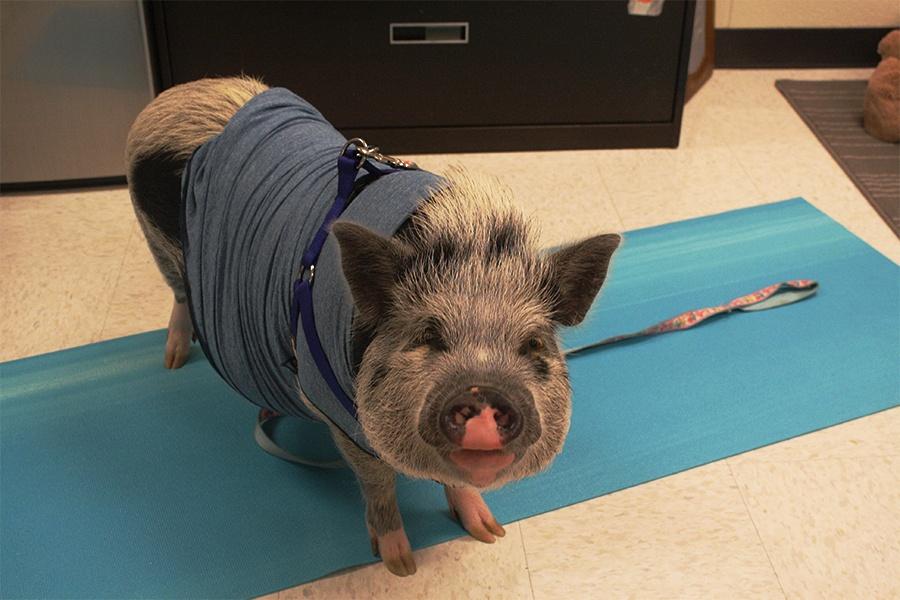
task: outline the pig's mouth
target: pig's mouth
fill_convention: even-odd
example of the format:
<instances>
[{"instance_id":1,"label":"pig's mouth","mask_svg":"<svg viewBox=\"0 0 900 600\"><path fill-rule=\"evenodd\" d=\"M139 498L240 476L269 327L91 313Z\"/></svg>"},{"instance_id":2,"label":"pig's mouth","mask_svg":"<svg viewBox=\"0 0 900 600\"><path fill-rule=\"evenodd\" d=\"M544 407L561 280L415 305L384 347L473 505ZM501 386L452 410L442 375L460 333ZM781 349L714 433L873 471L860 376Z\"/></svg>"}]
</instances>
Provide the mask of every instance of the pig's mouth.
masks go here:
<instances>
[{"instance_id":1,"label":"pig's mouth","mask_svg":"<svg viewBox=\"0 0 900 600\"><path fill-rule=\"evenodd\" d=\"M449 453L449 457L452 462L467 475L467 479L477 487L483 487L489 485L495 481L499 472L510 465L515 459L515 454L504 450L457 449Z\"/></svg>"},{"instance_id":2,"label":"pig's mouth","mask_svg":"<svg viewBox=\"0 0 900 600\"><path fill-rule=\"evenodd\" d=\"M501 408L476 401L480 390L476 386L473 401L452 406L448 414L450 420L445 429L460 447L449 452L449 459L466 475L466 479L477 487L487 487L496 480L499 472L509 466L516 458L515 454L504 448L506 443L504 427L511 417ZM505 405L506 410L511 411L508 405Z\"/></svg>"}]
</instances>

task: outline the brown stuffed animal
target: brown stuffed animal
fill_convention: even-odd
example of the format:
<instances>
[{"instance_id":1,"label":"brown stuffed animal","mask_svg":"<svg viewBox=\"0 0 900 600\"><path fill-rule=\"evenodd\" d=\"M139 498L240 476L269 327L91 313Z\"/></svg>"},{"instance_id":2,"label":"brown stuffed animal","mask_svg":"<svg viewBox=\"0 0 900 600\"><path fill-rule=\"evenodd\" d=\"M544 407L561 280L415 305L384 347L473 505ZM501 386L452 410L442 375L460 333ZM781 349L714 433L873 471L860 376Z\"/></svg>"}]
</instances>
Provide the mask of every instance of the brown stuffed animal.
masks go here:
<instances>
[{"instance_id":1,"label":"brown stuffed animal","mask_svg":"<svg viewBox=\"0 0 900 600\"><path fill-rule=\"evenodd\" d=\"M894 30L885 36L879 44L878 51L882 59L869 80L864 102L864 127L869 134L884 141L893 142L900 142L900 30Z\"/></svg>"},{"instance_id":2,"label":"brown stuffed animal","mask_svg":"<svg viewBox=\"0 0 900 600\"><path fill-rule=\"evenodd\" d=\"M882 59L889 57L894 57L900 59L900 30L894 30L886 35L879 43L878 48L878 52Z\"/></svg>"}]
</instances>

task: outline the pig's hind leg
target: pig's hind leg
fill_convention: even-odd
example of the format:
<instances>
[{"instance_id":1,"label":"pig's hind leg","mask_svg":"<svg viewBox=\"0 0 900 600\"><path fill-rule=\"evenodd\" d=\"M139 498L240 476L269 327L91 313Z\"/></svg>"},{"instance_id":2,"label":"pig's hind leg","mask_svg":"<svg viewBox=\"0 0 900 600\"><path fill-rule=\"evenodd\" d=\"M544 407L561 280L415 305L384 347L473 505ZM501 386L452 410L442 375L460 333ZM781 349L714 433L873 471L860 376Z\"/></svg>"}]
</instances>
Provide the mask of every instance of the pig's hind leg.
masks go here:
<instances>
[{"instance_id":1,"label":"pig's hind leg","mask_svg":"<svg viewBox=\"0 0 900 600\"><path fill-rule=\"evenodd\" d=\"M165 366L169 369L176 369L181 367L188 359L194 335L193 327L188 306L186 301L179 301L175 298L170 316L165 353Z\"/></svg>"},{"instance_id":2,"label":"pig's hind leg","mask_svg":"<svg viewBox=\"0 0 900 600\"><path fill-rule=\"evenodd\" d=\"M179 368L188 360L193 334L193 329L186 300L184 273L184 257L180 239L181 179L186 162L196 148L221 132L234 114L248 101L269 88L256 79L243 76L230 78L204 79L172 87L160 94L139 114L129 132L126 144L126 167L128 184L136 215L156 264L173 293L174 301L169 323L164 362L167 368Z\"/></svg>"},{"instance_id":3,"label":"pig's hind leg","mask_svg":"<svg viewBox=\"0 0 900 600\"><path fill-rule=\"evenodd\" d=\"M129 186L138 222L159 270L174 296L168 327L168 332L165 350L165 367L169 369L179 369L188 359L194 332L187 304L183 252L177 233L180 186L180 170L183 166L182 162L158 157L144 158L134 162L129 169Z\"/></svg>"},{"instance_id":4,"label":"pig's hind leg","mask_svg":"<svg viewBox=\"0 0 900 600\"><path fill-rule=\"evenodd\" d=\"M343 433L332 426L332 434L339 449L357 476L366 504L366 522L372 545L373 554L380 556L386 567L395 575L402 576L412 575L417 571L410 544L406 535L397 503L396 490L395 471L382 461L371 456L359 448Z\"/></svg>"}]
</instances>

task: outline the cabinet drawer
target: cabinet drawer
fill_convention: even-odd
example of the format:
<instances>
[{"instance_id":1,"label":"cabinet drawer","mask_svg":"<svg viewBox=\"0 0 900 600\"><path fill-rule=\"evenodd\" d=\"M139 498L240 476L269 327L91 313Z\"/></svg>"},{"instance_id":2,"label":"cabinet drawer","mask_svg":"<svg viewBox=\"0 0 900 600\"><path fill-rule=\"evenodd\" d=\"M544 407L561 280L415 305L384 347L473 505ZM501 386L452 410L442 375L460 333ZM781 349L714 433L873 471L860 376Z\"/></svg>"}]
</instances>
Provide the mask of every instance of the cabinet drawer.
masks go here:
<instances>
[{"instance_id":1,"label":"cabinet drawer","mask_svg":"<svg viewBox=\"0 0 900 600\"><path fill-rule=\"evenodd\" d=\"M619 130L649 125L669 130L661 145L673 145L672 126L677 137L683 69L687 59L685 37L692 5L668 0L660 17L629 16L625 0L588 2L152 2L150 14L156 39L156 55L161 88L207 76L243 73L261 76L268 85L288 87L314 104L342 131L436 129L431 137L439 143L451 129L499 133L518 128L556 128L560 132L586 126L618 126ZM493 146L503 141L496 135Z\"/></svg>"}]
</instances>

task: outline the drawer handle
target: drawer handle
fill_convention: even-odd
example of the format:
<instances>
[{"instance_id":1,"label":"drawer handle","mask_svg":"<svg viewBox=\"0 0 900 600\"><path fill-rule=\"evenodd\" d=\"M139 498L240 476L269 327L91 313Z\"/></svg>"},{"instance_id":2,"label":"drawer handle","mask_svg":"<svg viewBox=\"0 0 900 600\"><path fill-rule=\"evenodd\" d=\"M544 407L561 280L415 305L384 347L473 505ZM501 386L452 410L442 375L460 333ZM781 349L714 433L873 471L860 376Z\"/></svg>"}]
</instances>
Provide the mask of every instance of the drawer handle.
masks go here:
<instances>
[{"instance_id":1,"label":"drawer handle","mask_svg":"<svg viewBox=\"0 0 900 600\"><path fill-rule=\"evenodd\" d=\"M391 23L389 40L391 45L398 44L466 44L469 40L469 22L436 22L434 23Z\"/></svg>"}]
</instances>

